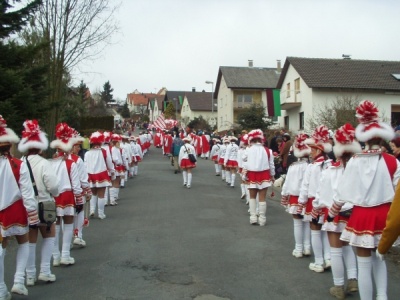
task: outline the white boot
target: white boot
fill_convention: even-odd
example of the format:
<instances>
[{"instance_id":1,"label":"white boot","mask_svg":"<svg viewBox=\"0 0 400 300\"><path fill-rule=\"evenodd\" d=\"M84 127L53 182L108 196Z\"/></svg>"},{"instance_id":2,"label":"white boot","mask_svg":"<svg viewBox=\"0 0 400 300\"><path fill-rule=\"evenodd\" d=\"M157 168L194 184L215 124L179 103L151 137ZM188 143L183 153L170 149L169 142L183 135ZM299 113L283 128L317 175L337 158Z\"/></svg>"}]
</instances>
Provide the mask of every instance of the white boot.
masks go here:
<instances>
[{"instance_id":1,"label":"white boot","mask_svg":"<svg viewBox=\"0 0 400 300\"><path fill-rule=\"evenodd\" d=\"M105 208L106 199L104 198L98 198L98 217L101 219L105 219L106 217L104 210Z\"/></svg>"},{"instance_id":2,"label":"white boot","mask_svg":"<svg viewBox=\"0 0 400 300\"><path fill-rule=\"evenodd\" d=\"M231 182L230 186L233 187L234 187L235 183L235 174L233 173L231 173Z\"/></svg>"},{"instance_id":3,"label":"white boot","mask_svg":"<svg viewBox=\"0 0 400 300\"><path fill-rule=\"evenodd\" d=\"M241 183L241 191L242 195L241 193L241 199L244 199L246 197L245 184Z\"/></svg>"},{"instance_id":4,"label":"white boot","mask_svg":"<svg viewBox=\"0 0 400 300\"><path fill-rule=\"evenodd\" d=\"M187 171L182 171L183 181L183 186L187 186L188 182L188 175Z\"/></svg>"},{"instance_id":5,"label":"white boot","mask_svg":"<svg viewBox=\"0 0 400 300\"><path fill-rule=\"evenodd\" d=\"M187 175L188 179L187 184L187 188L190 188L191 187L192 177L192 173L188 173Z\"/></svg>"},{"instance_id":6,"label":"white boot","mask_svg":"<svg viewBox=\"0 0 400 300\"><path fill-rule=\"evenodd\" d=\"M266 202L259 202L259 225L261 226L265 226L266 222L266 214L267 206Z\"/></svg>"},{"instance_id":7,"label":"white boot","mask_svg":"<svg viewBox=\"0 0 400 300\"><path fill-rule=\"evenodd\" d=\"M98 197L95 195L93 195L90 202L90 216L94 216L96 210L96 206L98 201Z\"/></svg>"},{"instance_id":8,"label":"white boot","mask_svg":"<svg viewBox=\"0 0 400 300\"><path fill-rule=\"evenodd\" d=\"M249 191L248 186L249 185L245 184L246 199L246 203L248 206L249 203L250 195Z\"/></svg>"},{"instance_id":9,"label":"white boot","mask_svg":"<svg viewBox=\"0 0 400 300\"><path fill-rule=\"evenodd\" d=\"M256 199L251 198L250 200L249 198L249 206L250 220L250 224L254 225L257 224L256 206Z\"/></svg>"}]
</instances>

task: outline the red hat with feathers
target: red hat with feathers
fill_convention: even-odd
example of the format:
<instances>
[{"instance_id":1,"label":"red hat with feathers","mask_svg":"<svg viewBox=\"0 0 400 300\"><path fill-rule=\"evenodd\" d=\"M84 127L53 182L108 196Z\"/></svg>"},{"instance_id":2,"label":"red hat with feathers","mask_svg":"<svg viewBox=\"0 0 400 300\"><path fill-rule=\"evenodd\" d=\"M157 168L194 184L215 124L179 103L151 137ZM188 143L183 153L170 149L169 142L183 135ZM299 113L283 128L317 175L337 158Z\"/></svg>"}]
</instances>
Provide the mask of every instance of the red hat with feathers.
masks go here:
<instances>
[{"instance_id":1,"label":"red hat with feathers","mask_svg":"<svg viewBox=\"0 0 400 300\"><path fill-rule=\"evenodd\" d=\"M92 133L89 139L90 144L99 144L99 145L103 144L105 139L104 140L104 136L102 132L97 131L93 133Z\"/></svg>"},{"instance_id":2,"label":"red hat with feathers","mask_svg":"<svg viewBox=\"0 0 400 300\"><path fill-rule=\"evenodd\" d=\"M305 144L306 144L310 147L319 149L324 152L328 153L332 151L332 146L329 142L329 132L328 128L324 125L319 125L314 131L311 137L305 140Z\"/></svg>"},{"instance_id":3,"label":"red hat with feathers","mask_svg":"<svg viewBox=\"0 0 400 300\"><path fill-rule=\"evenodd\" d=\"M7 129L7 124L5 119L0 115L0 143L18 143L20 139L19 138L12 129L8 128Z\"/></svg>"},{"instance_id":4,"label":"red hat with feathers","mask_svg":"<svg viewBox=\"0 0 400 300\"><path fill-rule=\"evenodd\" d=\"M30 149L38 149L43 151L47 149L49 145L49 142L47 138L45 133L41 131L37 120L26 120L23 124L24 129L22 132L22 138L18 146L18 150L22 153L26 152Z\"/></svg>"},{"instance_id":5,"label":"red hat with feathers","mask_svg":"<svg viewBox=\"0 0 400 300\"><path fill-rule=\"evenodd\" d=\"M304 142L310 137L306 134L302 133L296 136L295 139L293 146L293 153L296 157L301 158L307 156L309 156L311 152L311 148Z\"/></svg>"},{"instance_id":6,"label":"red hat with feathers","mask_svg":"<svg viewBox=\"0 0 400 300\"><path fill-rule=\"evenodd\" d=\"M380 138L384 140L389 141L393 139L395 135L393 128L389 125L385 123L379 121L379 117L378 115L379 111L374 102L367 100L363 100L356 109L356 116L360 124L356 127L355 131L355 135L358 140L362 142L365 142L374 138Z\"/></svg>"},{"instance_id":7,"label":"red hat with feathers","mask_svg":"<svg viewBox=\"0 0 400 300\"><path fill-rule=\"evenodd\" d=\"M248 141L250 144L252 140L255 139L261 139L262 141L264 140L264 136L262 131L259 129L255 129L251 131L248 134Z\"/></svg>"},{"instance_id":8,"label":"red hat with feathers","mask_svg":"<svg viewBox=\"0 0 400 300\"><path fill-rule=\"evenodd\" d=\"M349 123L346 123L338 129L336 131L334 137L335 145L333 146L333 150L334 154L336 157L340 157L345 153L357 153L362 152L362 149L360 144L356 141L355 136L355 130L353 126Z\"/></svg>"},{"instance_id":9,"label":"red hat with feathers","mask_svg":"<svg viewBox=\"0 0 400 300\"><path fill-rule=\"evenodd\" d=\"M56 130L55 134L57 139L52 141L49 146L54 149L60 149L65 152L69 152L72 148L74 144L74 140L75 141L73 137L74 131L67 123L60 123L56 125Z\"/></svg>"}]
</instances>

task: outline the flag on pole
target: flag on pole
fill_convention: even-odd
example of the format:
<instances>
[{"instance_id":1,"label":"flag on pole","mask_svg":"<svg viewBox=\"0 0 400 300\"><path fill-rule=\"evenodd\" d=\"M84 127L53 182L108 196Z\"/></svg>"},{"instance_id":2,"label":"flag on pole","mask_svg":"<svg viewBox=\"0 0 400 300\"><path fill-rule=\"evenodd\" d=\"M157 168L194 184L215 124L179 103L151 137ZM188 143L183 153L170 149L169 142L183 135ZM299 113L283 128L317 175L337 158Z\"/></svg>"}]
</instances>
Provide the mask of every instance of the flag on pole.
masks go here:
<instances>
[{"instance_id":1,"label":"flag on pole","mask_svg":"<svg viewBox=\"0 0 400 300\"><path fill-rule=\"evenodd\" d=\"M165 118L163 113L162 112L160 116L158 116L158 117L153 123L154 126L162 130L164 130L166 126L165 122Z\"/></svg>"}]
</instances>

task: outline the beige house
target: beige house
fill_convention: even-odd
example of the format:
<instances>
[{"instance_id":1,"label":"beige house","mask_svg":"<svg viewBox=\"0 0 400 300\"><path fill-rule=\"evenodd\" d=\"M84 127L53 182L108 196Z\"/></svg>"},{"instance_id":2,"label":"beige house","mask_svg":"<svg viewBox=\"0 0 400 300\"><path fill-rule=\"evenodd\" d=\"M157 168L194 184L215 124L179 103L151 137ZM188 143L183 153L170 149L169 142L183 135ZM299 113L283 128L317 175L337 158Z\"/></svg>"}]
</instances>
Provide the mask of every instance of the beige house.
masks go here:
<instances>
[{"instance_id":1,"label":"beige house","mask_svg":"<svg viewBox=\"0 0 400 300\"><path fill-rule=\"evenodd\" d=\"M287 57L277 87L280 91L280 97L282 113L280 120L280 125L295 133L302 131L310 132L314 128L308 128L308 119L315 117L316 109L324 106L327 102L345 98L350 98L362 100L366 99L376 102L379 108L381 117L384 117L384 121L389 122L394 126L400 124L400 61L384 61L345 59L330 59ZM338 116L345 111L331 110L332 114ZM354 116L355 111L351 111L349 116Z\"/></svg>"},{"instance_id":2,"label":"beige house","mask_svg":"<svg viewBox=\"0 0 400 300\"><path fill-rule=\"evenodd\" d=\"M261 104L267 109L267 92L275 89L280 75L280 60L277 68L264 68L254 67L251 60L248 67L232 67L220 66L214 96L214 101L217 105L218 116L217 119L217 127L219 132L234 129L236 125L237 114L244 108L251 106L253 104Z\"/></svg>"},{"instance_id":3,"label":"beige house","mask_svg":"<svg viewBox=\"0 0 400 300\"><path fill-rule=\"evenodd\" d=\"M215 127L216 117L217 113L217 109L212 110L212 92L185 92L181 109L180 114L181 119L181 123L185 126L192 120L201 116L205 120L209 123L211 127Z\"/></svg>"}]
</instances>

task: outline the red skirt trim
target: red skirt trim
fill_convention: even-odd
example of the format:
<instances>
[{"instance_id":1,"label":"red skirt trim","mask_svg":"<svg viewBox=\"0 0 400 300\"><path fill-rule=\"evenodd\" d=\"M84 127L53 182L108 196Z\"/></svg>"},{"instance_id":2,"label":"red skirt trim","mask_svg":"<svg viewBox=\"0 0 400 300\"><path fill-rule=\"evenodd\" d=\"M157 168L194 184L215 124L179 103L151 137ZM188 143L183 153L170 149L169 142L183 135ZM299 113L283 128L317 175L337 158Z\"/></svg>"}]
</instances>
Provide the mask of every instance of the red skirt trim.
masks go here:
<instances>
[{"instance_id":1,"label":"red skirt trim","mask_svg":"<svg viewBox=\"0 0 400 300\"><path fill-rule=\"evenodd\" d=\"M117 173L124 173L125 171L125 166L121 165L117 166L115 166L115 169Z\"/></svg>"},{"instance_id":2,"label":"red skirt trim","mask_svg":"<svg viewBox=\"0 0 400 300\"><path fill-rule=\"evenodd\" d=\"M382 234L384 227L385 229L387 215L390 208L391 203L386 203L381 205L373 207L366 207L354 206L346 227L346 230L356 235L362 235L366 234L371 235L377 235Z\"/></svg>"},{"instance_id":3,"label":"red skirt trim","mask_svg":"<svg viewBox=\"0 0 400 300\"><path fill-rule=\"evenodd\" d=\"M75 207L75 199L74 195L72 191L66 191L62 193L57 197L55 197L56 207L64 209L64 208L69 207Z\"/></svg>"},{"instance_id":4,"label":"red skirt trim","mask_svg":"<svg viewBox=\"0 0 400 300\"><path fill-rule=\"evenodd\" d=\"M228 160L226 166L226 167L231 168L237 168L238 166L238 162L233 160Z\"/></svg>"},{"instance_id":5,"label":"red skirt trim","mask_svg":"<svg viewBox=\"0 0 400 300\"><path fill-rule=\"evenodd\" d=\"M344 223L343 222L347 224L349 219L349 217L345 217L340 215L336 215L332 222L335 224L342 223ZM328 215L329 209L327 208L322 209L322 211L324 215L324 222L327 222Z\"/></svg>"},{"instance_id":6,"label":"red skirt trim","mask_svg":"<svg viewBox=\"0 0 400 300\"><path fill-rule=\"evenodd\" d=\"M308 198L308 202L306 204L305 213L303 214L307 215L311 215L311 214L313 207L312 203L315 198L316 197L310 197L312 198Z\"/></svg>"},{"instance_id":7,"label":"red skirt trim","mask_svg":"<svg viewBox=\"0 0 400 300\"><path fill-rule=\"evenodd\" d=\"M140 162L141 161L141 157L138 155L139 156L135 156L136 160L136 162Z\"/></svg>"},{"instance_id":8,"label":"red skirt trim","mask_svg":"<svg viewBox=\"0 0 400 300\"><path fill-rule=\"evenodd\" d=\"M218 161L218 155L215 155L211 157L211 160L219 162Z\"/></svg>"},{"instance_id":9,"label":"red skirt trim","mask_svg":"<svg viewBox=\"0 0 400 300\"><path fill-rule=\"evenodd\" d=\"M220 165L224 165L224 158L219 158L218 163Z\"/></svg>"},{"instance_id":10,"label":"red skirt trim","mask_svg":"<svg viewBox=\"0 0 400 300\"><path fill-rule=\"evenodd\" d=\"M28 214L24 205L22 199L15 201L12 205L11 205L0 212L0 224L3 230L6 230L14 226L23 227L29 226L28 225Z\"/></svg>"},{"instance_id":11,"label":"red skirt trim","mask_svg":"<svg viewBox=\"0 0 400 300\"><path fill-rule=\"evenodd\" d=\"M259 172L253 171L248 171L247 174L248 180L250 184L260 184L260 185L265 182L270 182L271 180L270 170L265 170L263 171L257 171Z\"/></svg>"},{"instance_id":12,"label":"red skirt trim","mask_svg":"<svg viewBox=\"0 0 400 300\"><path fill-rule=\"evenodd\" d=\"M290 206L294 206L293 205L297 206L299 205L298 200L299 196L290 195L289 198L289 202Z\"/></svg>"},{"instance_id":13,"label":"red skirt trim","mask_svg":"<svg viewBox=\"0 0 400 300\"><path fill-rule=\"evenodd\" d=\"M180 167L184 169L185 168L195 168L196 166L196 164L192 162L188 159L186 158L184 158L181 160Z\"/></svg>"},{"instance_id":14,"label":"red skirt trim","mask_svg":"<svg viewBox=\"0 0 400 300\"><path fill-rule=\"evenodd\" d=\"M94 185L97 183L111 182L110 180L110 176L109 176L107 171L103 171L103 172L96 174L88 174L88 182L93 184Z\"/></svg>"}]
</instances>

